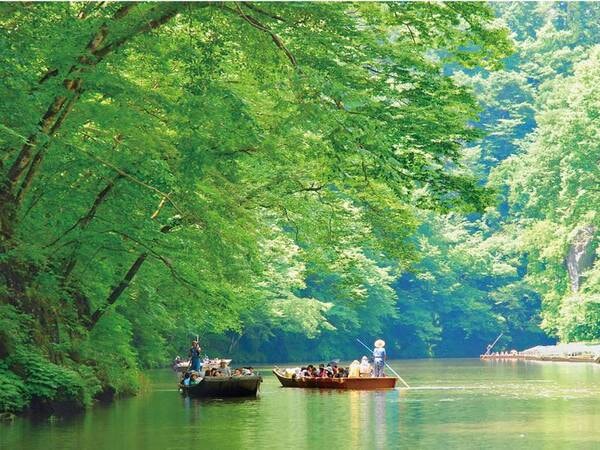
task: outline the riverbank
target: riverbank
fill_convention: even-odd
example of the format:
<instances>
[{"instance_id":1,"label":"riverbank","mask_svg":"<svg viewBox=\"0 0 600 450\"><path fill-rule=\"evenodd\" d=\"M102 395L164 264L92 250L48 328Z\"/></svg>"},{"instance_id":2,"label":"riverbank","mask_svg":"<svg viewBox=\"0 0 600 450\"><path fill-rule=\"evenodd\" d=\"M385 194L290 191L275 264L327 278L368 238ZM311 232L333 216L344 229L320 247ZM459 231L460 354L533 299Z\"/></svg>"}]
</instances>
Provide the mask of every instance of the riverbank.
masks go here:
<instances>
[{"instance_id":1,"label":"riverbank","mask_svg":"<svg viewBox=\"0 0 600 450\"><path fill-rule=\"evenodd\" d=\"M600 344L592 343L580 342L576 343L561 344L546 346L538 346L518 352L514 350L510 352L497 352L481 355L479 359L486 360L527 360L542 361L565 362L583 362L600 364Z\"/></svg>"}]
</instances>

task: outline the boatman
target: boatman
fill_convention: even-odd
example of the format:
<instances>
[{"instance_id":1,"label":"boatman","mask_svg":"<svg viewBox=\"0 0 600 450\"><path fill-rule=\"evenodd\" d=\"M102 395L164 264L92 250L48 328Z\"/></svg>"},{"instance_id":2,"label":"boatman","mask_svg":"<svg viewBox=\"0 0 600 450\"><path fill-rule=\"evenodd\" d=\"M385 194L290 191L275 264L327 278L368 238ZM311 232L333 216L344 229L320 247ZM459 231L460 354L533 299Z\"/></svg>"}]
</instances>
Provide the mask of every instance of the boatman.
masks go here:
<instances>
[{"instance_id":1,"label":"boatman","mask_svg":"<svg viewBox=\"0 0 600 450\"><path fill-rule=\"evenodd\" d=\"M190 370L195 371L200 371L200 356L201 348L196 340L192 340L192 345L189 352L190 361L191 365Z\"/></svg>"},{"instance_id":2,"label":"boatman","mask_svg":"<svg viewBox=\"0 0 600 450\"><path fill-rule=\"evenodd\" d=\"M383 372L385 361L387 357L385 349L385 343L382 339L377 339L374 344L373 356L374 360L374 377L384 377L384 370Z\"/></svg>"}]
</instances>

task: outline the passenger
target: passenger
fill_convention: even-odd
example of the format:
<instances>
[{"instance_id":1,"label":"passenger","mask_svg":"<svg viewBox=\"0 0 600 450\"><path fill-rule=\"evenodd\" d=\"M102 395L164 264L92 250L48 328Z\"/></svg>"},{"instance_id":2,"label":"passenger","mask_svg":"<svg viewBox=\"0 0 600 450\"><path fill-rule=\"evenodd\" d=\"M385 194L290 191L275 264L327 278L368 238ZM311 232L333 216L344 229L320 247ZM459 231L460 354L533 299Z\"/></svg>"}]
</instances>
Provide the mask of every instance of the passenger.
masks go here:
<instances>
[{"instance_id":1,"label":"passenger","mask_svg":"<svg viewBox=\"0 0 600 450\"><path fill-rule=\"evenodd\" d=\"M324 378L328 377L327 376L327 373L324 364L320 364L319 367L319 369L317 373L317 377Z\"/></svg>"},{"instance_id":2,"label":"passenger","mask_svg":"<svg viewBox=\"0 0 600 450\"><path fill-rule=\"evenodd\" d=\"M184 375L182 382L183 385L185 386L189 386L190 382L190 380L191 374L188 372L187 371Z\"/></svg>"},{"instance_id":3,"label":"passenger","mask_svg":"<svg viewBox=\"0 0 600 450\"><path fill-rule=\"evenodd\" d=\"M218 376L218 370L216 368L212 368L209 375L212 377Z\"/></svg>"},{"instance_id":4,"label":"passenger","mask_svg":"<svg viewBox=\"0 0 600 450\"><path fill-rule=\"evenodd\" d=\"M384 367L385 361L387 357L385 349L385 343L382 339L375 340L373 353L374 361L374 377L384 377Z\"/></svg>"},{"instance_id":5,"label":"passenger","mask_svg":"<svg viewBox=\"0 0 600 450\"><path fill-rule=\"evenodd\" d=\"M178 370L179 368L179 366L182 361L181 362L181 358L178 354L173 361L172 366L172 367L174 370Z\"/></svg>"},{"instance_id":6,"label":"passenger","mask_svg":"<svg viewBox=\"0 0 600 450\"><path fill-rule=\"evenodd\" d=\"M192 373L190 378L189 385L192 386L197 384L201 381L200 380L198 377L197 373Z\"/></svg>"},{"instance_id":7,"label":"passenger","mask_svg":"<svg viewBox=\"0 0 600 450\"><path fill-rule=\"evenodd\" d=\"M327 365L325 368L327 377L332 378L334 375L334 367L333 367L331 362L327 364ZM337 364L336 367L337 369Z\"/></svg>"},{"instance_id":8,"label":"passenger","mask_svg":"<svg viewBox=\"0 0 600 450\"><path fill-rule=\"evenodd\" d=\"M360 377L371 377L372 375L372 367L369 362L367 356L362 356L361 361L359 368Z\"/></svg>"},{"instance_id":9,"label":"passenger","mask_svg":"<svg viewBox=\"0 0 600 450\"><path fill-rule=\"evenodd\" d=\"M240 368L236 368L234 372L233 376L242 376L242 372Z\"/></svg>"},{"instance_id":10,"label":"passenger","mask_svg":"<svg viewBox=\"0 0 600 450\"><path fill-rule=\"evenodd\" d=\"M245 376L249 376L254 375L254 371L253 367L249 366L247 367L243 367L242 370L242 374Z\"/></svg>"},{"instance_id":11,"label":"passenger","mask_svg":"<svg viewBox=\"0 0 600 450\"><path fill-rule=\"evenodd\" d=\"M356 378L360 376L360 363L356 360L354 360L351 364L349 368L349 372L348 377L351 378Z\"/></svg>"},{"instance_id":12,"label":"passenger","mask_svg":"<svg viewBox=\"0 0 600 450\"><path fill-rule=\"evenodd\" d=\"M229 377L231 376L231 370L227 365L225 361L221 361L219 366L219 372L222 376Z\"/></svg>"},{"instance_id":13,"label":"passenger","mask_svg":"<svg viewBox=\"0 0 600 450\"><path fill-rule=\"evenodd\" d=\"M284 374L287 378L291 378L300 371L300 368L296 367L294 368L287 368L283 370Z\"/></svg>"}]
</instances>

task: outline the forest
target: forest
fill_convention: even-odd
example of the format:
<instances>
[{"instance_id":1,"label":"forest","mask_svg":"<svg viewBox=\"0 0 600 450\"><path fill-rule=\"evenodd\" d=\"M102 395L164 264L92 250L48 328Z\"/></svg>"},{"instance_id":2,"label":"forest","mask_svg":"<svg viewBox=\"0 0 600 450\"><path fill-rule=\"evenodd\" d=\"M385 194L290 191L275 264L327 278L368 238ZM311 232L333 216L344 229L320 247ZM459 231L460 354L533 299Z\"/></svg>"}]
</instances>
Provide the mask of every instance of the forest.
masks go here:
<instances>
[{"instance_id":1,"label":"forest","mask_svg":"<svg viewBox=\"0 0 600 450\"><path fill-rule=\"evenodd\" d=\"M537 3L416 2L380 3L194 3L1 3L0 8L0 351L0 411L83 409L95 400L135 394L144 384L144 369L167 366L176 354L186 355L190 340L198 335L205 353L254 363L355 357L363 351L354 339L385 338L391 358L477 356L502 332L498 349L521 349L542 343L600 340L600 264L598 257L600 186L600 4L575 2Z\"/></svg>"}]
</instances>

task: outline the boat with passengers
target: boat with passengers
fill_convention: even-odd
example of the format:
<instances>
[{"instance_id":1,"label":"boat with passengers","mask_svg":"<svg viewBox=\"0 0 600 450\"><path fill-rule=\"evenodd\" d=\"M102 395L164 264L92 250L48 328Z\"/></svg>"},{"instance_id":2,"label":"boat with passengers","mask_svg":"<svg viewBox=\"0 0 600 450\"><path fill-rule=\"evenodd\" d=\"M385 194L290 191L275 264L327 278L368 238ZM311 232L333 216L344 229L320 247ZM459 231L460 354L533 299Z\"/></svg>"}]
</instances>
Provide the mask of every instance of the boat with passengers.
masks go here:
<instances>
[{"instance_id":1,"label":"boat with passengers","mask_svg":"<svg viewBox=\"0 0 600 450\"><path fill-rule=\"evenodd\" d=\"M184 395L195 398L221 398L244 397L256 397L263 378L258 374L251 375L231 376L227 377L223 376L205 376L196 384L186 386L180 385L181 390Z\"/></svg>"},{"instance_id":2,"label":"boat with passengers","mask_svg":"<svg viewBox=\"0 0 600 450\"><path fill-rule=\"evenodd\" d=\"M396 387L397 378L393 377L374 377L370 376L366 377L349 377L351 376L335 378L326 376L324 377L298 376L290 370L281 369L276 367L272 371L283 387L291 388L327 389L350 390L369 390L392 389Z\"/></svg>"},{"instance_id":3,"label":"boat with passengers","mask_svg":"<svg viewBox=\"0 0 600 450\"><path fill-rule=\"evenodd\" d=\"M262 376L251 367L238 368L232 372L229 366L230 360L219 359L217 365L215 360L205 361L200 371L189 371L184 374L179 384L180 390L186 396L198 398L220 398L243 397L256 397L261 383L263 382Z\"/></svg>"}]
</instances>

